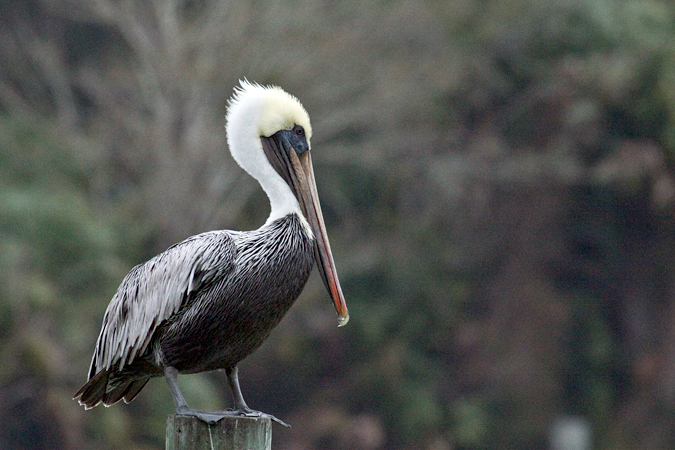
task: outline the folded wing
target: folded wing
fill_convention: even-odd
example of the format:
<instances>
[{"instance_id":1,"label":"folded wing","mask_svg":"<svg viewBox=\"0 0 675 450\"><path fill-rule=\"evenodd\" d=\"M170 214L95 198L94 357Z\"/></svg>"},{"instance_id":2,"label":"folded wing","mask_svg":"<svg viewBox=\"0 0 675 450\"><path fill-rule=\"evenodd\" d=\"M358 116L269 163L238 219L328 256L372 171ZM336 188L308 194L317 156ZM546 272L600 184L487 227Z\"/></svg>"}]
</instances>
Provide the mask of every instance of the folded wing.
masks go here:
<instances>
[{"instance_id":1,"label":"folded wing","mask_svg":"<svg viewBox=\"0 0 675 450\"><path fill-rule=\"evenodd\" d=\"M213 231L191 237L175 245L146 262L134 267L124 279L110 303L106 311L89 372L89 380L100 371L112 369L121 370L138 356L145 352L158 326L174 314L198 291L213 282L227 276L233 269L237 250L233 238L225 231Z\"/></svg>"}]
</instances>

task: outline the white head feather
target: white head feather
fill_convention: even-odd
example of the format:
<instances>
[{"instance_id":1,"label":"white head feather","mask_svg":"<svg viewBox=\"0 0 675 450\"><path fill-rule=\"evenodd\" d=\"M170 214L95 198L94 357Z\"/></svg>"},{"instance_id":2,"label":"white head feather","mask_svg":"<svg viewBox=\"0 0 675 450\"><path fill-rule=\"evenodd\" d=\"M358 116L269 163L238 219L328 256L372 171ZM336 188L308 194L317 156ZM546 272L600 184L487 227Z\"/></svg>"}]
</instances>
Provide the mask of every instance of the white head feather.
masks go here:
<instances>
[{"instance_id":1,"label":"white head feather","mask_svg":"<svg viewBox=\"0 0 675 450\"><path fill-rule=\"evenodd\" d=\"M271 211L267 224L292 212L297 212L303 219L298 202L290 188L268 161L262 148L261 137L269 137L281 130L290 130L296 125L302 126L305 130L307 142L309 145L312 131L308 114L297 98L274 86L263 86L240 80L241 87L237 87L229 103L226 126L228 143L232 156L239 165L258 181L270 199Z\"/></svg>"}]
</instances>

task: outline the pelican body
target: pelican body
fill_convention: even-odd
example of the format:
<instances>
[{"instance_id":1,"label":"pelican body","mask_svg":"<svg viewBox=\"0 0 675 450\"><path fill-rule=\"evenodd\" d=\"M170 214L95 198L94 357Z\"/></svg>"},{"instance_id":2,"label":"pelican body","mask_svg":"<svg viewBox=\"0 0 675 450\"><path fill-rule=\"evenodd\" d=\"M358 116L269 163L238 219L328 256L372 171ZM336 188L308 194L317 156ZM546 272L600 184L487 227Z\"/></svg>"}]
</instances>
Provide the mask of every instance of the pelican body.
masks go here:
<instances>
[{"instance_id":1,"label":"pelican body","mask_svg":"<svg viewBox=\"0 0 675 450\"><path fill-rule=\"evenodd\" d=\"M193 415L211 423L231 414L267 415L250 409L245 403L239 386L237 364L260 346L299 296L316 262L337 311L339 326L346 324L349 316L330 248L315 184L310 149L311 127L307 113L297 99L277 87L265 87L243 81L230 100L227 117L228 146L236 162L258 181L270 199L271 213L265 224L259 229L247 232L222 230L208 232L190 237L144 263L135 266L124 279L106 310L86 383L73 397L88 409L102 403L109 406L123 399L127 403L135 398L150 378L164 375L175 403L177 414ZM196 411L188 406L178 386L177 375L210 371L224 368L233 396L234 410L212 412Z\"/></svg>"}]
</instances>

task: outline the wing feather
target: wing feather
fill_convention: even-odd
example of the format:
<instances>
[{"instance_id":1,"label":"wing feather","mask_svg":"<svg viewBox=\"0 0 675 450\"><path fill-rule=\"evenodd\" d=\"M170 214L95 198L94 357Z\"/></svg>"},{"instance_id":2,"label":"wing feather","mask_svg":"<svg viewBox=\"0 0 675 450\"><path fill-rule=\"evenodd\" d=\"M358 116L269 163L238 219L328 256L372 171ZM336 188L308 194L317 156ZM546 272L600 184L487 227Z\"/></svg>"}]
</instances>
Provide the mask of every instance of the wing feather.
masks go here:
<instances>
[{"instance_id":1,"label":"wing feather","mask_svg":"<svg viewBox=\"0 0 675 450\"><path fill-rule=\"evenodd\" d=\"M236 246L232 236L225 231L212 231L191 237L175 245L146 262L135 266L124 279L107 308L91 365L89 379L102 370L108 370L117 364L121 370L138 356L145 352L158 326L178 311L190 294L218 279L224 277L233 269L236 252Z\"/></svg>"}]
</instances>

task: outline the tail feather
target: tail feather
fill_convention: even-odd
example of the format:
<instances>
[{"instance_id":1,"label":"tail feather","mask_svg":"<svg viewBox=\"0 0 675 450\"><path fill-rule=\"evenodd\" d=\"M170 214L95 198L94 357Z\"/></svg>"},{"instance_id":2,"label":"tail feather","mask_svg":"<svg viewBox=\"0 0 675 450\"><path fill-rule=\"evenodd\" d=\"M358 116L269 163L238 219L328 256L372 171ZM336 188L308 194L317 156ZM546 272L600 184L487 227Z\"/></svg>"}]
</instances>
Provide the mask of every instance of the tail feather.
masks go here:
<instances>
[{"instance_id":1,"label":"tail feather","mask_svg":"<svg viewBox=\"0 0 675 450\"><path fill-rule=\"evenodd\" d=\"M123 397L125 403L130 403L140 392L150 379L148 377L143 379L137 380L130 384L125 393Z\"/></svg>"},{"instance_id":2,"label":"tail feather","mask_svg":"<svg viewBox=\"0 0 675 450\"><path fill-rule=\"evenodd\" d=\"M85 385L77 392L73 398L73 400L78 400L79 404L83 405L86 409L90 409L98 405L104 398L110 374L110 370L102 370L89 379Z\"/></svg>"},{"instance_id":3,"label":"tail feather","mask_svg":"<svg viewBox=\"0 0 675 450\"><path fill-rule=\"evenodd\" d=\"M105 406L110 406L118 402L123 398L125 391L129 386L129 383L123 383L113 388L109 390L111 391L105 393L102 400Z\"/></svg>"},{"instance_id":4,"label":"tail feather","mask_svg":"<svg viewBox=\"0 0 675 450\"><path fill-rule=\"evenodd\" d=\"M146 384L149 380L149 376L138 379L120 378L118 373L114 373L110 370L102 370L93 376L75 395L73 399L76 400L87 409L91 409L102 402L106 406L110 406L124 399L125 403L128 403L134 399Z\"/></svg>"}]
</instances>

